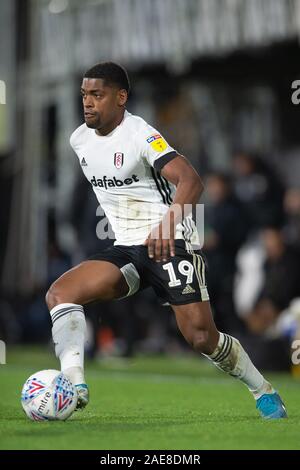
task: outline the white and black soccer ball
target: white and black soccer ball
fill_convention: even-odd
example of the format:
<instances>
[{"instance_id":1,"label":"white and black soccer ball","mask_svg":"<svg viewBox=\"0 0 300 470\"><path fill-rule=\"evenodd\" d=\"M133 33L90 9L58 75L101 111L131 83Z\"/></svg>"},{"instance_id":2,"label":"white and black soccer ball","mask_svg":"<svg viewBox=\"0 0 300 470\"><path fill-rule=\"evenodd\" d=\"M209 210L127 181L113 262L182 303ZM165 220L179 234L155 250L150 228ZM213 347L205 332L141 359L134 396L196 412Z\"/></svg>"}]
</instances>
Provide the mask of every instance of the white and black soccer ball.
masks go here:
<instances>
[{"instance_id":1,"label":"white and black soccer ball","mask_svg":"<svg viewBox=\"0 0 300 470\"><path fill-rule=\"evenodd\" d=\"M76 388L66 376L61 372L57 370L42 370L30 376L25 383L22 390L21 399L21 403L24 410L29 419L36 421L53 420L65 420L69 418L75 409L77 402L77 393Z\"/></svg>"}]
</instances>

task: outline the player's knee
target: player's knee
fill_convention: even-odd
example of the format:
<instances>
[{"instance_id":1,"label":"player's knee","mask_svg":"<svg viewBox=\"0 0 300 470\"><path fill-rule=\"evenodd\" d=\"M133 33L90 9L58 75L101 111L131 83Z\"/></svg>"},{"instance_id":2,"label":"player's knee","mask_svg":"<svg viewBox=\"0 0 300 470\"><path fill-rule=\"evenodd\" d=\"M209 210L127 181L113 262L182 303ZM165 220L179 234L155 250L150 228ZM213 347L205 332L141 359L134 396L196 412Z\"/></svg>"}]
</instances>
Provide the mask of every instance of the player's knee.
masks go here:
<instances>
[{"instance_id":1,"label":"player's knee","mask_svg":"<svg viewBox=\"0 0 300 470\"><path fill-rule=\"evenodd\" d=\"M56 306L62 303L66 302L65 295L65 294L63 290L59 285L59 283L55 282L50 286L45 298L47 306L48 306L49 310L53 309ZM69 303L72 300L68 300Z\"/></svg>"},{"instance_id":2,"label":"player's knee","mask_svg":"<svg viewBox=\"0 0 300 470\"><path fill-rule=\"evenodd\" d=\"M203 329L198 329L200 330L196 330L192 333L191 344L194 350L200 353L204 353L205 354L209 352L210 348L210 340L209 333L207 330Z\"/></svg>"}]
</instances>

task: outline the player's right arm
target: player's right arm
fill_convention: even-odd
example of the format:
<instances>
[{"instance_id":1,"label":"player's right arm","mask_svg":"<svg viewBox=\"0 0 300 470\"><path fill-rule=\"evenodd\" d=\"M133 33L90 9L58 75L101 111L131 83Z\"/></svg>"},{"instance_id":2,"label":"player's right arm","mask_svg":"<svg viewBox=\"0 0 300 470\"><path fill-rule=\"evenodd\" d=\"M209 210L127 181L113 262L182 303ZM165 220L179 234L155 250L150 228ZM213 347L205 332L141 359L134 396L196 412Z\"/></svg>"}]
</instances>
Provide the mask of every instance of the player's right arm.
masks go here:
<instances>
[{"instance_id":1,"label":"player's right arm","mask_svg":"<svg viewBox=\"0 0 300 470\"><path fill-rule=\"evenodd\" d=\"M176 224L182 221L182 216L185 212L183 207L187 204L195 206L199 200L204 187L199 175L186 158L177 154L175 158L165 164L161 171L162 176L175 185L176 189L175 197L172 204L159 225L149 235L145 243L148 247L149 258L153 258L157 261L166 261L170 255L175 257L175 246L174 237ZM168 233L170 237L164 238L164 233Z\"/></svg>"},{"instance_id":2,"label":"player's right arm","mask_svg":"<svg viewBox=\"0 0 300 470\"><path fill-rule=\"evenodd\" d=\"M146 158L149 164L162 174L162 176L175 185L176 189L175 197L172 204L159 225L152 230L145 242L148 247L148 251L149 257L159 261L167 261L167 257L175 255L175 245L174 240L176 223L182 222L182 216L185 204L194 206L198 201L203 190L203 185L199 175L186 158L176 152L155 129L145 123L139 132L138 139L141 158Z\"/></svg>"}]
</instances>

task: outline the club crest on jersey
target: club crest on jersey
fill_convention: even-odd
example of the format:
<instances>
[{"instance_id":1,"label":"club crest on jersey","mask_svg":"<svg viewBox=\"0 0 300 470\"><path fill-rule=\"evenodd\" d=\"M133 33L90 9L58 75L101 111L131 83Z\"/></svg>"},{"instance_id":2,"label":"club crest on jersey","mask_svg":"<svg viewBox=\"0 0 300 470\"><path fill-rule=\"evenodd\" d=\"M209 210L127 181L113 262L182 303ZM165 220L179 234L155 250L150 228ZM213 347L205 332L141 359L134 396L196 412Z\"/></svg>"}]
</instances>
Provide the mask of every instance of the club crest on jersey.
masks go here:
<instances>
[{"instance_id":1,"label":"club crest on jersey","mask_svg":"<svg viewBox=\"0 0 300 470\"><path fill-rule=\"evenodd\" d=\"M160 134L153 134L147 138L147 141L155 151L160 152L164 151L167 147L167 143L164 139Z\"/></svg>"},{"instance_id":2,"label":"club crest on jersey","mask_svg":"<svg viewBox=\"0 0 300 470\"><path fill-rule=\"evenodd\" d=\"M120 152L116 152L114 155L114 164L117 169L119 169L123 166L124 158L124 154Z\"/></svg>"}]
</instances>

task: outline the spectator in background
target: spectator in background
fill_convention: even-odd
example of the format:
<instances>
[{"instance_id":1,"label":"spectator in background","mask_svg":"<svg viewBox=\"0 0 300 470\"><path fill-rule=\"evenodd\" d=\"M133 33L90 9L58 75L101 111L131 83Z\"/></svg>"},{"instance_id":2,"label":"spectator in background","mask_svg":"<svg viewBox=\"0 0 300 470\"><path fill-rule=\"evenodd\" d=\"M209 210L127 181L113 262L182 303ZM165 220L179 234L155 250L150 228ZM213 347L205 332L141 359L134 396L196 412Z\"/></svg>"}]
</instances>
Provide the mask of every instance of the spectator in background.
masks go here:
<instances>
[{"instance_id":1,"label":"spectator in background","mask_svg":"<svg viewBox=\"0 0 300 470\"><path fill-rule=\"evenodd\" d=\"M257 301L253 309L249 315L244 318L251 332L257 334L264 334L268 329L275 322L282 311L287 308L292 299L300 296L300 268L299 257L293 248L287 246L284 240L282 232L276 228L265 228L262 233L266 257L264 265L265 277L264 283L261 288Z\"/></svg>"},{"instance_id":2,"label":"spectator in background","mask_svg":"<svg viewBox=\"0 0 300 470\"><path fill-rule=\"evenodd\" d=\"M208 176L206 183L206 191L208 198L208 203L205 209L205 235L204 252L208 260L208 283L213 304L215 316L215 320L219 328L229 332L236 331L240 326L239 319L235 316L232 296L233 286L233 282L236 266L235 262L237 251L245 240L248 232L248 221L245 216L243 208L233 193L230 178L224 174L220 173L213 173Z\"/></svg>"},{"instance_id":3,"label":"spectator in background","mask_svg":"<svg viewBox=\"0 0 300 470\"><path fill-rule=\"evenodd\" d=\"M286 191L284 198L285 223L284 228L284 235L286 240L288 244L292 246L300 253L300 189L292 188Z\"/></svg>"},{"instance_id":4,"label":"spectator in background","mask_svg":"<svg viewBox=\"0 0 300 470\"><path fill-rule=\"evenodd\" d=\"M239 152L234 155L233 162L235 177L234 187L236 196L244 205L251 223L251 227L254 232L267 225L272 226L280 226L283 222L283 186L275 174L262 159L257 156L251 155L247 153Z\"/></svg>"}]
</instances>

